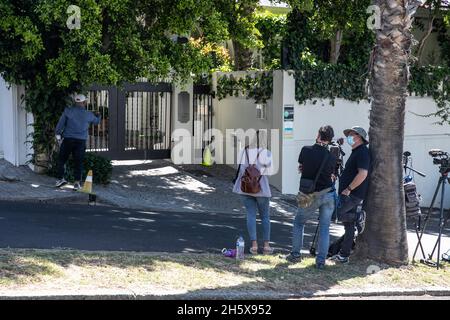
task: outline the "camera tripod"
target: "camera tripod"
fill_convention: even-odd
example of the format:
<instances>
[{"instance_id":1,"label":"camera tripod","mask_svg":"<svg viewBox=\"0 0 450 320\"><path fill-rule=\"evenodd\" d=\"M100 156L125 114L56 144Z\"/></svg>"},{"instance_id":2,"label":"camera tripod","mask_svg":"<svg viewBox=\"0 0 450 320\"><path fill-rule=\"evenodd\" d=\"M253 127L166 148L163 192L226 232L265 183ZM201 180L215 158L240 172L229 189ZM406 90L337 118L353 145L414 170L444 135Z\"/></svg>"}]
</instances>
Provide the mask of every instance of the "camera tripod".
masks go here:
<instances>
[{"instance_id":1,"label":"camera tripod","mask_svg":"<svg viewBox=\"0 0 450 320\"><path fill-rule=\"evenodd\" d=\"M449 171L444 171L446 172L442 172L437 186L430 206L426 215L424 225L419 235L417 229L416 232L418 235L418 242L416 246L412 260L414 261L416 255L419 247L420 247L422 254L423 259L419 261L429 266L436 267L438 270L440 266L440 256L441 242L442 232L445 225L449 217L444 218L444 205L445 187L446 183L450 183L450 178L448 177ZM424 251L422 243L422 238L429 220L436 198L440 190L441 192L440 214L439 217L439 232L438 237L431 253L427 258ZM437 248L437 260L435 263L433 260L433 256ZM420 227L420 221L419 223L419 229Z\"/></svg>"}]
</instances>

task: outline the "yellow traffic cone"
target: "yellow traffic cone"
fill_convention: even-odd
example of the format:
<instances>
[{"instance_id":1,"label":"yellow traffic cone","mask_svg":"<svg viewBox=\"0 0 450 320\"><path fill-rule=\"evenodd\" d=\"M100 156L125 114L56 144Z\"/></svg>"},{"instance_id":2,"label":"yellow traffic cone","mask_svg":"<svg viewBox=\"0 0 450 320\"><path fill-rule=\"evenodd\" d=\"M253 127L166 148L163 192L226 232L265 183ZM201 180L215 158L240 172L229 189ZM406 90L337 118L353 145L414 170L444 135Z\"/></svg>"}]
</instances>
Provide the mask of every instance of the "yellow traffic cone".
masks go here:
<instances>
[{"instance_id":1,"label":"yellow traffic cone","mask_svg":"<svg viewBox=\"0 0 450 320\"><path fill-rule=\"evenodd\" d=\"M93 178L93 174L92 170L89 170L84 184L82 189L80 192L91 194L92 192Z\"/></svg>"},{"instance_id":2,"label":"yellow traffic cone","mask_svg":"<svg viewBox=\"0 0 450 320\"><path fill-rule=\"evenodd\" d=\"M213 164L212 155L210 150L208 146L204 149L203 160L202 165L205 166L212 166Z\"/></svg>"}]
</instances>

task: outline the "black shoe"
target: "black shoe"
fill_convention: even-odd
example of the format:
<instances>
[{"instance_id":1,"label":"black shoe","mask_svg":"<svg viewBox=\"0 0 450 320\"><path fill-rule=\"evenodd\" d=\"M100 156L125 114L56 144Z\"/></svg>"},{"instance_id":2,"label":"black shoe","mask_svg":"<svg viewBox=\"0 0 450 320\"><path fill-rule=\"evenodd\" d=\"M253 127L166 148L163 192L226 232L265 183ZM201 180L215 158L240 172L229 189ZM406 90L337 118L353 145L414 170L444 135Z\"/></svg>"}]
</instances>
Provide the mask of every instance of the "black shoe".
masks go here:
<instances>
[{"instance_id":1,"label":"black shoe","mask_svg":"<svg viewBox=\"0 0 450 320\"><path fill-rule=\"evenodd\" d=\"M282 257L284 259L288 261L289 262L294 263L298 263L302 261L302 259L301 255L297 256L295 256L295 255L292 254L292 253Z\"/></svg>"},{"instance_id":2,"label":"black shoe","mask_svg":"<svg viewBox=\"0 0 450 320\"><path fill-rule=\"evenodd\" d=\"M316 269L321 270L325 269L325 264L323 263L317 263L315 266Z\"/></svg>"}]
</instances>

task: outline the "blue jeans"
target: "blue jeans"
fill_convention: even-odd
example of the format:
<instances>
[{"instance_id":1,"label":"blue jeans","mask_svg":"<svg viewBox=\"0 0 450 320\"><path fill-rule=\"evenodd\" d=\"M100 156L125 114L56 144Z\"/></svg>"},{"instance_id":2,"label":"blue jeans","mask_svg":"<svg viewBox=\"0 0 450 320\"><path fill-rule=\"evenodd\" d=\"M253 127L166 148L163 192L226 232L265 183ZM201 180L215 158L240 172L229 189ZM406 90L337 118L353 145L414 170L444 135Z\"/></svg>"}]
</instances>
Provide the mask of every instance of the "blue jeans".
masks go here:
<instances>
[{"instance_id":1,"label":"blue jeans","mask_svg":"<svg viewBox=\"0 0 450 320\"><path fill-rule=\"evenodd\" d=\"M299 208L296 216L294 220L292 246L292 255L298 257L301 255L301 250L303 246L304 231L304 227L307 220L312 217L316 210L319 209L319 227L318 250L316 261L317 264L324 264L328 253L329 245L329 229L332 217L335 207L335 192L330 192L316 198L310 207L306 208Z\"/></svg>"},{"instance_id":2,"label":"blue jeans","mask_svg":"<svg viewBox=\"0 0 450 320\"><path fill-rule=\"evenodd\" d=\"M247 212L247 227L249 235L251 241L257 241L256 222L256 211L258 210L262 222L263 234L263 241L270 241L270 214L269 205L270 197L256 197L245 195L241 195L243 202Z\"/></svg>"}]
</instances>

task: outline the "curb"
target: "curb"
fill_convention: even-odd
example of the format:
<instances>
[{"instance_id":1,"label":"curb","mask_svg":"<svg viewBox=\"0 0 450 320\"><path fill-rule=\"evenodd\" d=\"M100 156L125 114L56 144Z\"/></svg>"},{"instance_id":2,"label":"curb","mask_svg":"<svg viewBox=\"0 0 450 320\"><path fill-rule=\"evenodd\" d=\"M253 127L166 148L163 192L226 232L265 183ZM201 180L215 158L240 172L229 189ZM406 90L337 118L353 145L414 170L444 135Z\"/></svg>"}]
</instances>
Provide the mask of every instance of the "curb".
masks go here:
<instances>
[{"instance_id":1,"label":"curb","mask_svg":"<svg viewBox=\"0 0 450 320\"><path fill-rule=\"evenodd\" d=\"M15 202L41 203L48 204L46 203L53 204L58 204L79 203L83 201L82 196L83 195L73 195L71 196L63 197L57 198L59 197L47 198L49 197L35 198L0 198L0 201ZM88 204L87 198L86 200L86 204Z\"/></svg>"},{"instance_id":2,"label":"curb","mask_svg":"<svg viewBox=\"0 0 450 320\"><path fill-rule=\"evenodd\" d=\"M151 293L136 293L130 290L116 291L116 292L107 290L97 293L91 291L77 294L65 293L57 293L37 294L33 293L21 294L10 294L0 295L0 300L275 300L298 299L331 298L352 298L391 296L403 296L408 297L425 295L439 297L450 297L450 288L427 288L423 289L398 289L353 291L347 290L343 291L335 290L337 291L315 293L306 291L298 293L272 293L265 291L220 291L216 292L212 291L206 291L194 293L190 293L181 291L166 291Z\"/></svg>"}]
</instances>

